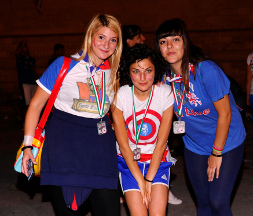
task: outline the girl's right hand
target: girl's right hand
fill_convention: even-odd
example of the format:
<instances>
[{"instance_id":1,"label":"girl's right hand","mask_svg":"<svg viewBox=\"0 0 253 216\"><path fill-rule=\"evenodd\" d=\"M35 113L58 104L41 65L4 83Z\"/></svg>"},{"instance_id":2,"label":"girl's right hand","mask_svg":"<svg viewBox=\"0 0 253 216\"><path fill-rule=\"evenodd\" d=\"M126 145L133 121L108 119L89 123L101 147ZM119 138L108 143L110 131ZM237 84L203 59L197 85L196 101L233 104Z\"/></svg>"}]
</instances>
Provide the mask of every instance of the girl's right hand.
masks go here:
<instances>
[{"instance_id":1,"label":"girl's right hand","mask_svg":"<svg viewBox=\"0 0 253 216\"><path fill-rule=\"evenodd\" d=\"M32 152L30 148L28 148L24 150L23 153L23 158L22 162L21 171L23 173L28 177L28 171L27 167L28 161L30 158L31 160L35 165L37 164L35 158L33 156Z\"/></svg>"},{"instance_id":2,"label":"girl's right hand","mask_svg":"<svg viewBox=\"0 0 253 216\"><path fill-rule=\"evenodd\" d=\"M146 206L148 210L148 202L146 194L146 182L144 178L141 180L142 181L138 183L139 189L140 187L140 192L142 196L143 200L143 204L146 205Z\"/></svg>"}]
</instances>

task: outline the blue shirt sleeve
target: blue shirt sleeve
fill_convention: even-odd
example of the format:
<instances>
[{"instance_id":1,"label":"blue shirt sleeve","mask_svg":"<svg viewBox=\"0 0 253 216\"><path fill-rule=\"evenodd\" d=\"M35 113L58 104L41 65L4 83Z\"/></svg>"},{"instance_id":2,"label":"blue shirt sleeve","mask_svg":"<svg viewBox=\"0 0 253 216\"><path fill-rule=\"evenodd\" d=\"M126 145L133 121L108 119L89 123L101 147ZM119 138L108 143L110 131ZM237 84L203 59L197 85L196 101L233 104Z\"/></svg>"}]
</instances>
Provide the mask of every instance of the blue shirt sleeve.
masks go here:
<instances>
[{"instance_id":1,"label":"blue shirt sleeve","mask_svg":"<svg viewBox=\"0 0 253 216\"><path fill-rule=\"evenodd\" d=\"M39 81L44 87L50 91L52 91L53 88L59 73L64 61L64 57L62 56L58 58L50 65L39 79Z\"/></svg>"},{"instance_id":2,"label":"blue shirt sleeve","mask_svg":"<svg viewBox=\"0 0 253 216\"><path fill-rule=\"evenodd\" d=\"M217 64L216 65L213 61L207 60L209 61L205 61L201 62L200 67L196 70L198 71L196 72L200 74L200 78L208 95L209 95L212 101L215 102L219 100L225 96L226 95L230 93L230 82L226 75L225 74Z\"/></svg>"}]
</instances>

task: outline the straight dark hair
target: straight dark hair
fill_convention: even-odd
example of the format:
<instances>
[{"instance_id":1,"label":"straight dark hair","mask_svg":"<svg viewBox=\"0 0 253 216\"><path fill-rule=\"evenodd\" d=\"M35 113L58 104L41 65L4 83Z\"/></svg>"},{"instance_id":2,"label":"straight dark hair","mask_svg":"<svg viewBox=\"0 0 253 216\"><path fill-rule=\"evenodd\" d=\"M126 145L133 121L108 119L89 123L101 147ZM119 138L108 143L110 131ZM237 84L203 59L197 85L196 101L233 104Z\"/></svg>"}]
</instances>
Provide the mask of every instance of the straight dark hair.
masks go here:
<instances>
[{"instance_id":1,"label":"straight dark hair","mask_svg":"<svg viewBox=\"0 0 253 216\"><path fill-rule=\"evenodd\" d=\"M196 75L196 68L199 62L210 59L209 55L206 53L200 48L192 43L187 30L186 24L181 20L177 18L174 19L165 21L158 28L156 32L155 43L156 50L160 59L162 60L169 72L170 70L170 64L166 61L162 55L159 44L160 39L172 36L181 36L183 40L184 46L184 56L183 54L181 69L182 67L182 78L183 82L185 85L186 90L189 91L189 63L193 64L194 68L194 78Z\"/></svg>"}]
</instances>

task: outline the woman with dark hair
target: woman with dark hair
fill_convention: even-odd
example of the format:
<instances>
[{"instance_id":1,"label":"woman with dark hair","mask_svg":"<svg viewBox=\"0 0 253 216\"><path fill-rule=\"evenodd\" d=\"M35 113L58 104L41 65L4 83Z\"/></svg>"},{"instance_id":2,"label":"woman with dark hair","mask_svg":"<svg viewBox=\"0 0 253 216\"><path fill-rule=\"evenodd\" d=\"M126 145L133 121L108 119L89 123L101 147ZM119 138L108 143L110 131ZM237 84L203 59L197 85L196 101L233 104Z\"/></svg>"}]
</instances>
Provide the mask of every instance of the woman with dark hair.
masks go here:
<instances>
[{"instance_id":1,"label":"woman with dark hair","mask_svg":"<svg viewBox=\"0 0 253 216\"><path fill-rule=\"evenodd\" d=\"M165 69L150 47L141 44L137 44L131 47L123 57L120 66L120 78L126 85L121 87L118 92L116 99L115 106L112 111L112 115L114 120L114 127L117 140L118 162L120 180L121 186L125 196L128 207L132 216L145 215L161 215L165 216L166 213L170 166L175 162L170 156L166 142L169 135L173 114L173 109L172 105L174 101L170 86L166 85L156 85L161 79Z\"/></svg>"},{"instance_id":2,"label":"woman with dark hair","mask_svg":"<svg viewBox=\"0 0 253 216\"><path fill-rule=\"evenodd\" d=\"M234 105L230 106L230 101L235 101L230 90L230 82L224 73L208 56L203 50L193 44L189 37L185 23L179 19L173 19L163 22L156 31L156 49L167 68L166 81L172 88L175 101L174 104L174 111L178 118L173 124L173 129L174 133L185 133L183 137L185 145L184 155L187 171L192 185L197 198L198 208L198 216L224 215L228 216L232 214L230 206L230 199L234 184L242 162L244 150L244 140L246 135L241 116L238 110Z\"/></svg>"},{"instance_id":3,"label":"woman with dark hair","mask_svg":"<svg viewBox=\"0 0 253 216\"><path fill-rule=\"evenodd\" d=\"M140 27L137 25L124 25L126 26L122 26L122 30L123 48L123 55L127 50L127 49L135 45L135 44L139 44L144 42L145 41L145 37L142 35L142 31Z\"/></svg>"}]
</instances>

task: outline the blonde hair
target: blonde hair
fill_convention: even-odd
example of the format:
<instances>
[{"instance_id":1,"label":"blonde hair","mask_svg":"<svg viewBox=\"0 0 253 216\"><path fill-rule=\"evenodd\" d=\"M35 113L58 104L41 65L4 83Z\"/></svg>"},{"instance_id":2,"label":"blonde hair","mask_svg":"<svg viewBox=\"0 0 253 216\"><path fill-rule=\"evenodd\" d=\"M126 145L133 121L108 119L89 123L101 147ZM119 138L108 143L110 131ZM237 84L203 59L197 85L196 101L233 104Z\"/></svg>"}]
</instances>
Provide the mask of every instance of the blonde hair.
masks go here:
<instances>
[{"instance_id":1,"label":"blonde hair","mask_svg":"<svg viewBox=\"0 0 253 216\"><path fill-rule=\"evenodd\" d=\"M93 17L93 18L89 24L84 40L82 47L82 51L83 51L82 55L77 59L75 60L79 61L84 59L87 53L92 62L92 37L100 28L105 27L109 28L111 30L116 33L117 37L117 45L115 51L108 59L110 65L111 71L109 87L110 85L110 91L114 90L116 95L118 89L116 83L116 76L118 69L120 61L122 50L122 39L121 26L118 20L114 17L110 15L106 14L102 15L98 14Z\"/></svg>"}]
</instances>

